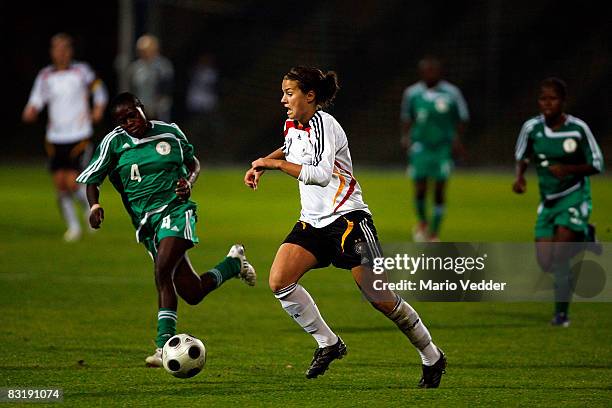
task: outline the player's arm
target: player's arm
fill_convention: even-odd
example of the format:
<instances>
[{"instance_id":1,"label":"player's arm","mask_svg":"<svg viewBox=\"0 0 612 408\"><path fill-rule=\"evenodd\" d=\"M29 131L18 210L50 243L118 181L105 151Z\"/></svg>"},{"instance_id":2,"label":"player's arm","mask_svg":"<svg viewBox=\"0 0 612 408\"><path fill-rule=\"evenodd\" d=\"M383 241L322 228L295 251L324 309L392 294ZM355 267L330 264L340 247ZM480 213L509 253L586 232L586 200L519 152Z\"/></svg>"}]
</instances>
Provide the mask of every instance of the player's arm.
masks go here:
<instances>
[{"instance_id":1,"label":"player's arm","mask_svg":"<svg viewBox=\"0 0 612 408\"><path fill-rule=\"evenodd\" d=\"M563 179L565 177L570 175L581 176L588 176L599 173L599 170L598 170L590 164L557 164L549 166L549 170L553 175L559 179Z\"/></svg>"},{"instance_id":2,"label":"player's arm","mask_svg":"<svg viewBox=\"0 0 612 408\"><path fill-rule=\"evenodd\" d=\"M455 133L455 137L454 137L452 146L453 156L457 158L462 160L466 158L466 151L465 147L463 143L463 137L466 131L468 122L466 121L459 121L456 127Z\"/></svg>"},{"instance_id":3,"label":"player's arm","mask_svg":"<svg viewBox=\"0 0 612 408\"><path fill-rule=\"evenodd\" d=\"M186 162L185 165L189 172L187 178L182 178L177 181L175 192L181 199L186 200L190 197L193 184L195 183L200 173L201 169L200 163L197 157L193 156L193 160Z\"/></svg>"},{"instance_id":4,"label":"player's arm","mask_svg":"<svg viewBox=\"0 0 612 408\"><path fill-rule=\"evenodd\" d=\"M516 162L515 171L515 180L513 184L512 188L515 193L520 194L525 193L527 184L525 177L525 173L528 167L529 160L520 160Z\"/></svg>"},{"instance_id":5,"label":"player's arm","mask_svg":"<svg viewBox=\"0 0 612 408\"><path fill-rule=\"evenodd\" d=\"M285 161L285 154L283 148L279 148L263 158L257 159L256 161L252 162L252 167L245 173L244 180L245 185L253 189L256 189L258 184L259 179L264 173L266 168L261 167L256 169L253 164L260 160L264 160L264 164L270 165L271 163L267 160L281 160Z\"/></svg>"},{"instance_id":6,"label":"player's arm","mask_svg":"<svg viewBox=\"0 0 612 408\"><path fill-rule=\"evenodd\" d=\"M528 121L524 123L518 136L515 148L515 158L516 162L515 169L515 180L512 186L512 190L518 194L525 193L527 184L525 177L525 173L529 163L529 159L533 152L533 146L530 134L533 128L531 121Z\"/></svg>"},{"instance_id":7,"label":"player's arm","mask_svg":"<svg viewBox=\"0 0 612 408\"><path fill-rule=\"evenodd\" d=\"M36 78L30 94L28 102L24 108L22 114L22 118L23 122L28 123L32 123L36 121L39 113L45 105L46 101L44 89L43 77L42 73L39 73Z\"/></svg>"},{"instance_id":8,"label":"player's arm","mask_svg":"<svg viewBox=\"0 0 612 408\"><path fill-rule=\"evenodd\" d=\"M400 109L400 145L407 151L410 147L411 142L410 137L410 130L413 124L411 104L410 101L410 94L408 89L406 89L403 94Z\"/></svg>"},{"instance_id":9,"label":"player's arm","mask_svg":"<svg viewBox=\"0 0 612 408\"><path fill-rule=\"evenodd\" d=\"M90 206L89 222L91 227L95 229L98 229L104 219L104 212L103 208L99 205L99 184L91 183L93 184L87 184L86 191L88 202Z\"/></svg>"},{"instance_id":10,"label":"player's arm","mask_svg":"<svg viewBox=\"0 0 612 408\"><path fill-rule=\"evenodd\" d=\"M412 120L408 119L403 119L405 120L401 120L400 127L400 144L403 149L408 150L410 147L411 142L410 139L410 130L412 126Z\"/></svg>"},{"instance_id":11,"label":"player's arm","mask_svg":"<svg viewBox=\"0 0 612 408\"><path fill-rule=\"evenodd\" d=\"M108 102L108 93L106 88L103 82L100 78L96 78L90 85L90 89L93 96L92 121L96 123L100 122L103 118L105 109Z\"/></svg>"}]
</instances>

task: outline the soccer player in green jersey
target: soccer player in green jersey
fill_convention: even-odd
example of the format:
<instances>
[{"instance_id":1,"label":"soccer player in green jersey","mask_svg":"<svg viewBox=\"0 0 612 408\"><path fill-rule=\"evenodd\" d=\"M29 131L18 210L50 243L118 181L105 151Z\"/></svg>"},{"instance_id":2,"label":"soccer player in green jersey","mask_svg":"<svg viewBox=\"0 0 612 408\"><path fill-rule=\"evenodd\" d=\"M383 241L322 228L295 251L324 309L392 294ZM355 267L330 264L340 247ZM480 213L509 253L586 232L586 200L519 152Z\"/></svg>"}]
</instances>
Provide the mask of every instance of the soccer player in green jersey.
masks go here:
<instances>
[{"instance_id":1,"label":"soccer player in green jersey","mask_svg":"<svg viewBox=\"0 0 612 408\"><path fill-rule=\"evenodd\" d=\"M419 62L418 67L421 80L406 89L403 94L400 113L402 138L401 145L408 150L411 177L414 181L415 189L415 205L418 219L418 223L413 232L413 237L416 242L431 241L439 241L438 235L445 209L445 187L453 166L453 155L463 156L464 152L461 137L469 120L468 108L460 90L452 84L442 79L442 69L440 61L433 57L426 57ZM426 205L427 179L432 179L435 183L434 206L430 223L428 219Z\"/></svg>"},{"instance_id":2,"label":"soccer player in green jersey","mask_svg":"<svg viewBox=\"0 0 612 408\"><path fill-rule=\"evenodd\" d=\"M526 121L521 129L516 146L516 179L513 185L513 192L520 194L526 192L526 180L524 176L530 159L534 159L539 180L540 202L535 229L536 242L543 244L537 246L539 263L543 270L554 274L555 286L555 313L552 321L553 325L565 327L569 326L568 312L572 294L571 289L570 257L576 253L573 246L561 243L595 241L594 227L587 222L592 209L589 176L603 171L603 159L601 151L591 131L585 122L564 112L567 93L565 82L557 78L548 78L541 82L538 97L538 104L541 115ZM552 242L557 244L545 244Z\"/></svg>"},{"instance_id":3,"label":"soccer player in green jersey","mask_svg":"<svg viewBox=\"0 0 612 408\"><path fill-rule=\"evenodd\" d=\"M195 229L197 219L195 202L189 200L192 186L199 174L200 166L192 146L177 125L147 119L142 103L132 93L122 93L116 97L111 106L111 114L117 127L104 138L98 147L89 165L77 178L77 182L87 184L87 195L90 206L89 224L97 230L104 219L104 211L99 202L99 186L107 176L119 194L135 228L137 241L143 243L154 260L155 278L158 294L158 322L155 353L145 359L148 366L161 367L161 350L165 342L176 333L178 295L191 305L197 304L208 294L230 278L239 277L253 287L256 277L254 268L247 262L242 244L234 244L227 255L217 266L199 276L192 267L186 252L199 241Z\"/></svg>"}]
</instances>

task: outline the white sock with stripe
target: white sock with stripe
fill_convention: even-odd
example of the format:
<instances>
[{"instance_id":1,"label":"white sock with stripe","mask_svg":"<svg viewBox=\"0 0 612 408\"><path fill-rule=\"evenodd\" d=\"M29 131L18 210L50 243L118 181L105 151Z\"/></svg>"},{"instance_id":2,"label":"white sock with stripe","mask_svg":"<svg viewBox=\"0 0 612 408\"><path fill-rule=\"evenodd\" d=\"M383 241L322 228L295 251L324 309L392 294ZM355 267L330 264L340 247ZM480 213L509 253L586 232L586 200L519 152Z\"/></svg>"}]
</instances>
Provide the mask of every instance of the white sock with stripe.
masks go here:
<instances>
[{"instance_id":1,"label":"white sock with stripe","mask_svg":"<svg viewBox=\"0 0 612 408\"><path fill-rule=\"evenodd\" d=\"M287 287L279 290L275 292L275 296L280 302L283 308L305 331L313 336L317 342L320 348L335 345L338 341L338 336L331 330L322 317L314 301L307 291L299 284L295 283Z\"/></svg>"},{"instance_id":2,"label":"white sock with stripe","mask_svg":"<svg viewBox=\"0 0 612 408\"><path fill-rule=\"evenodd\" d=\"M440 353L432 340L428 330L421 320L417 312L406 302L398 296L398 300L396 305L392 312L386 316L395 323L417 349L424 365L429 366L435 364L440 357Z\"/></svg>"}]
</instances>

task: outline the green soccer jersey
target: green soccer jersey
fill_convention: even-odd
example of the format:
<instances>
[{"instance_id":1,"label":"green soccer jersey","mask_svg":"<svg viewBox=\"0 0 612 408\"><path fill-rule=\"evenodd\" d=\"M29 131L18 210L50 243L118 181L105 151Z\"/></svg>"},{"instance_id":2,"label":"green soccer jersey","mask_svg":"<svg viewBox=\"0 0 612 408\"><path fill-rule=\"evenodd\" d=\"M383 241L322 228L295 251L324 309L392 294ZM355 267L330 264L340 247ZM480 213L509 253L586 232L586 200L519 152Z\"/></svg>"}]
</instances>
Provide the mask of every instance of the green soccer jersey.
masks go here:
<instances>
[{"instance_id":1,"label":"green soccer jersey","mask_svg":"<svg viewBox=\"0 0 612 408\"><path fill-rule=\"evenodd\" d=\"M584 193L583 197L590 199L590 187L588 177L572 175L559 179L550 172L549 167L556 164L589 164L599 171L603 171L603 159L601 151L587 124L578 118L568 115L566 121L560 129L554 131L546 126L544 116L540 115L525 122L520 132L516 146L515 157L517 161L526 160L533 158L536 166L539 183L540 195L543 202L549 202L566 196L576 191L580 191Z\"/></svg>"},{"instance_id":2,"label":"green soccer jersey","mask_svg":"<svg viewBox=\"0 0 612 408\"><path fill-rule=\"evenodd\" d=\"M87 184L101 184L107 176L115 188L120 193L124 205L131 218L136 229L146 213L160 208L177 198L175 193L176 183L179 178L187 176L188 171L184 164L194 161L194 149L177 125L158 121L151 121L152 126L140 139L132 137L119 126L107 134L97 148L89 165L77 178L77 182Z\"/></svg>"},{"instance_id":3,"label":"green soccer jersey","mask_svg":"<svg viewBox=\"0 0 612 408\"><path fill-rule=\"evenodd\" d=\"M434 88L428 88L423 81L417 83L407 88L404 92L402 99L400 116L403 121L408 121L412 123L410 134L412 143L421 143L425 149L430 148L434 149L451 143L455 137L458 123L469 121L469 114L467 105L459 89L450 83L442 80Z\"/></svg>"}]
</instances>

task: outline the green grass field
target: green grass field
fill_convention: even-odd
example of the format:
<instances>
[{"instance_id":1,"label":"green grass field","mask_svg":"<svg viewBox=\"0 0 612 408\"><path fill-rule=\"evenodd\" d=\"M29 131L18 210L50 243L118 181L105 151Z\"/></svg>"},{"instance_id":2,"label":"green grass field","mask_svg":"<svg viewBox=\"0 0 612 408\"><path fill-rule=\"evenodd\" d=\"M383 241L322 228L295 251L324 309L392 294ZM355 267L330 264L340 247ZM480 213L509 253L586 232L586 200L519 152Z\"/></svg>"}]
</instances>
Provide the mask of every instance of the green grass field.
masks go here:
<instances>
[{"instance_id":1,"label":"green grass field","mask_svg":"<svg viewBox=\"0 0 612 408\"><path fill-rule=\"evenodd\" d=\"M301 282L311 292L328 323L343 337L350 350L346 359L333 363L326 376L306 381L304 374L316 343L287 316L267 287L267 272L278 246L300 214L296 182L285 176L268 173L255 193L242 185L243 169L204 169L193 195L199 204L198 233L202 241L189 255L201 273L216 263L236 240L245 243L249 259L259 271L259 283L254 289L232 280L195 307L179 303L179 332L190 332L206 341L209 359L204 372L189 380L177 380L161 370L144 368L144 357L153 352L157 307L151 263L143 248L134 242L134 232L115 192L106 183L101 194L107 217L101 230L72 245L61 242L63 230L49 177L42 167L4 165L0 170L0 308L0 340L3 352L0 362L0 387L62 387L66 406L358 406L493 406L609 406L612 399L612 304L602 303L578 303L572 306L572 325L568 330L548 327L552 303L419 303L414 305L431 331L435 342L446 351L450 363L439 390L419 390L415 386L420 376L420 358L396 327L363 301L348 272L331 268L311 271ZM474 172L455 174L449 185L447 216L441 239L448 241L531 242L537 202L537 185L531 177L527 196L511 194L512 173ZM408 241L414 220L410 186L402 171L356 170L383 244ZM600 240L611 241L612 178L593 177L594 207L592 221L597 224Z\"/></svg>"}]
</instances>

